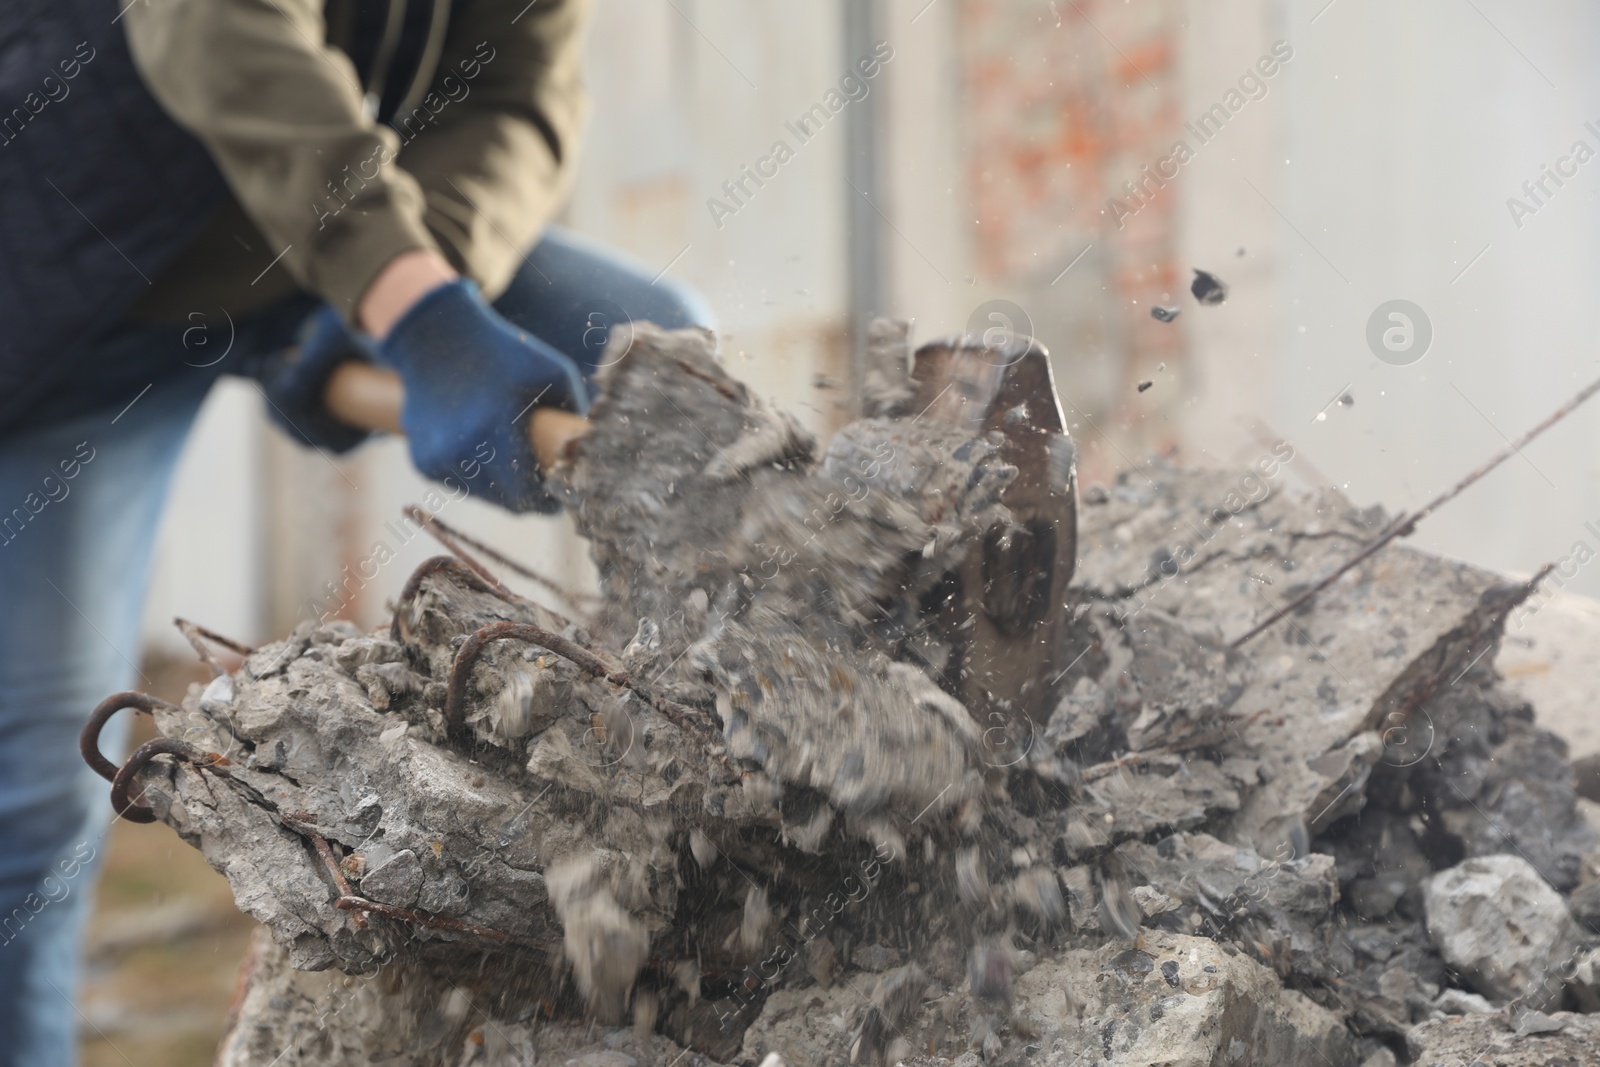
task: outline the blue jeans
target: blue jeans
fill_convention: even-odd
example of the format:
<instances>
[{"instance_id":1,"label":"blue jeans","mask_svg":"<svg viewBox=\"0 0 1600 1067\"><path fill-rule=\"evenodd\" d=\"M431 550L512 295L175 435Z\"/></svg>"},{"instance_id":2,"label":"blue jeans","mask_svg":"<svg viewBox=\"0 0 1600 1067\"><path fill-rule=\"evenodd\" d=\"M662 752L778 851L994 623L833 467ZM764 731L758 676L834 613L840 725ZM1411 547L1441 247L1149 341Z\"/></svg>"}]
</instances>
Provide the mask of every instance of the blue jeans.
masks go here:
<instances>
[{"instance_id":1,"label":"blue jeans","mask_svg":"<svg viewBox=\"0 0 1600 1067\"><path fill-rule=\"evenodd\" d=\"M119 326L98 346L72 387L48 399L31 420L0 435L0 879L0 1067L64 1067L74 1062L79 945L110 810L107 785L81 762L76 741L89 710L107 694L146 685L139 675L139 625L159 516L179 453L208 388L222 373L247 373L292 341L313 301L297 298L234 323L228 356L210 364L226 335L200 347L192 326ZM698 296L669 282L652 283L647 270L555 229L542 238L495 306L503 315L593 371L610 326L621 318L673 327L712 324ZM126 711L102 733L102 750L119 761L128 731Z\"/></svg>"}]
</instances>

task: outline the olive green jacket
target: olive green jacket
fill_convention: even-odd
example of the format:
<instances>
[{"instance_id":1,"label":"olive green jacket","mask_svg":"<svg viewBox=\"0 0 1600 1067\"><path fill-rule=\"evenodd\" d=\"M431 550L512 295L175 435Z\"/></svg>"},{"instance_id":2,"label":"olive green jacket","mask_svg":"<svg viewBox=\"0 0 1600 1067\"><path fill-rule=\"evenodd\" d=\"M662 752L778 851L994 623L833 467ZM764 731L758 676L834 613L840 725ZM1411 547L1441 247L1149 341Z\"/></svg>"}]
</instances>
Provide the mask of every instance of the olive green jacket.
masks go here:
<instances>
[{"instance_id":1,"label":"olive green jacket","mask_svg":"<svg viewBox=\"0 0 1600 1067\"><path fill-rule=\"evenodd\" d=\"M349 317L368 284L393 256L412 249L437 249L492 297L504 287L565 196L587 107L581 76L582 33L589 0L456 0L431 27L421 69L391 127L374 119L376 85L363 85L340 40L351 24L348 2L318 0L133 0L124 11L131 54L148 88L170 115L208 148L233 195L133 310L138 319L180 321L190 312L222 306L236 317L302 289L317 294ZM382 78L381 58L368 79Z\"/></svg>"}]
</instances>

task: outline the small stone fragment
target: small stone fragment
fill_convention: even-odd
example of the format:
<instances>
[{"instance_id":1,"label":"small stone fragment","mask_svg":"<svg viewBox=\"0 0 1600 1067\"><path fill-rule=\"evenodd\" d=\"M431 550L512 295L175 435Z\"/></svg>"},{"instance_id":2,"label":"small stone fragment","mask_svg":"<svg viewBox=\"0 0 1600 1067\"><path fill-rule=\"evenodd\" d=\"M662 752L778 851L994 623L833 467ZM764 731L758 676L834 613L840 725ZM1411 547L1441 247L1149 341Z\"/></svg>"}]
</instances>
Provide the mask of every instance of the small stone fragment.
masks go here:
<instances>
[{"instance_id":1,"label":"small stone fragment","mask_svg":"<svg viewBox=\"0 0 1600 1067\"><path fill-rule=\"evenodd\" d=\"M1438 1018L1425 1021L1411 1028L1405 1038L1413 1067L1458 1067L1463 1064L1555 1067L1559 1065L1585 1066L1594 1062L1594 1050L1600 1046L1600 1016L1560 1012L1544 1017L1560 1024L1560 1029L1528 1037L1508 1028L1501 1014Z\"/></svg>"},{"instance_id":2,"label":"small stone fragment","mask_svg":"<svg viewBox=\"0 0 1600 1067\"><path fill-rule=\"evenodd\" d=\"M648 956L649 938L645 926L621 909L592 859L582 856L559 863L545 873L551 903L565 929L564 948L579 987L601 1019L620 1021L629 990Z\"/></svg>"},{"instance_id":3,"label":"small stone fragment","mask_svg":"<svg viewBox=\"0 0 1600 1067\"><path fill-rule=\"evenodd\" d=\"M853 1064L863 1059L863 1053L869 1052L875 1055L884 1051L892 1039L900 1034L908 1020L920 1006L922 994L927 986L927 975L915 964L909 964L881 977L874 987L869 1006L861 1025L850 1044L850 1059Z\"/></svg>"},{"instance_id":4,"label":"small stone fragment","mask_svg":"<svg viewBox=\"0 0 1600 1067\"><path fill-rule=\"evenodd\" d=\"M980 849L976 846L972 846L957 854L956 861L957 887L962 901L972 907L978 907L987 903L989 890L987 875L984 869Z\"/></svg>"},{"instance_id":5,"label":"small stone fragment","mask_svg":"<svg viewBox=\"0 0 1600 1067\"><path fill-rule=\"evenodd\" d=\"M361 880L361 890L364 895L380 902L400 907L414 907L423 884L424 876L420 860L412 850L406 849L396 853L383 863L368 871Z\"/></svg>"},{"instance_id":6,"label":"small stone fragment","mask_svg":"<svg viewBox=\"0 0 1600 1067\"><path fill-rule=\"evenodd\" d=\"M1058 882L1053 872L1047 869L1039 868L1026 871L1017 877L1012 884L1012 897L1017 904L1046 923L1052 925L1060 922L1066 916L1066 905Z\"/></svg>"},{"instance_id":7,"label":"small stone fragment","mask_svg":"<svg viewBox=\"0 0 1600 1067\"><path fill-rule=\"evenodd\" d=\"M692 959L685 959L675 965L672 972L674 983L688 996L691 1006L699 1000L700 992L700 974L697 962Z\"/></svg>"},{"instance_id":8,"label":"small stone fragment","mask_svg":"<svg viewBox=\"0 0 1600 1067\"><path fill-rule=\"evenodd\" d=\"M807 972L818 985L825 989L831 988L840 968L839 952L828 938L818 938L809 944L806 955Z\"/></svg>"},{"instance_id":9,"label":"small stone fragment","mask_svg":"<svg viewBox=\"0 0 1600 1067\"><path fill-rule=\"evenodd\" d=\"M1488 1014L1495 1012L1494 1006L1481 995L1458 989L1451 988L1442 991L1433 1004L1436 1008L1448 1015Z\"/></svg>"},{"instance_id":10,"label":"small stone fragment","mask_svg":"<svg viewBox=\"0 0 1600 1067\"><path fill-rule=\"evenodd\" d=\"M1229 292L1226 284L1209 272L1196 268L1191 286L1191 294L1203 305L1218 305L1224 302Z\"/></svg>"},{"instance_id":11,"label":"small stone fragment","mask_svg":"<svg viewBox=\"0 0 1600 1067\"><path fill-rule=\"evenodd\" d=\"M532 678L526 670L517 670L509 673L504 687L497 698L495 714L497 725L506 737L513 740L523 737L530 731L534 721L534 687Z\"/></svg>"},{"instance_id":12,"label":"small stone fragment","mask_svg":"<svg viewBox=\"0 0 1600 1067\"><path fill-rule=\"evenodd\" d=\"M659 1002L654 992L642 991L635 996L633 1005L634 1027L635 1034L642 1039L647 1039L655 1029L659 1008Z\"/></svg>"},{"instance_id":13,"label":"small stone fragment","mask_svg":"<svg viewBox=\"0 0 1600 1067\"><path fill-rule=\"evenodd\" d=\"M975 998L981 1001L994 1001L1009 1004L1011 988L1016 969L1014 950L1003 940L984 940L973 947L968 960L968 979L970 991Z\"/></svg>"},{"instance_id":14,"label":"small stone fragment","mask_svg":"<svg viewBox=\"0 0 1600 1067\"><path fill-rule=\"evenodd\" d=\"M864 364L863 387L864 407L870 415L884 415L898 413L907 405L914 394L914 384L910 378L911 358L909 339L911 325L908 321L879 318L869 324Z\"/></svg>"},{"instance_id":15,"label":"small stone fragment","mask_svg":"<svg viewBox=\"0 0 1600 1067\"><path fill-rule=\"evenodd\" d=\"M703 831L697 827L690 831L689 840L691 852L698 865L703 869L708 869L715 861L717 857L717 850Z\"/></svg>"},{"instance_id":16,"label":"small stone fragment","mask_svg":"<svg viewBox=\"0 0 1600 1067\"><path fill-rule=\"evenodd\" d=\"M1514 1002L1508 1006L1507 1013L1513 1032L1521 1036L1561 1032L1566 1026L1565 1020Z\"/></svg>"},{"instance_id":17,"label":"small stone fragment","mask_svg":"<svg viewBox=\"0 0 1600 1067\"><path fill-rule=\"evenodd\" d=\"M1101 903L1099 911L1102 927L1127 940L1132 940L1138 935L1141 921L1140 910L1129 889L1125 878L1120 872L1102 869L1099 880Z\"/></svg>"},{"instance_id":18,"label":"small stone fragment","mask_svg":"<svg viewBox=\"0 0 1600 1067\"><path fill-rule=\"evenodd\" d=\"M762 948L765 942L767 929L771 925L772 913L768 903L768 894L765 888L758 886L750 886L746 895L740 933L740 946L747 954L755 954Z\"/></svg>"},{"instance_id":19,"label":"small stone fragment","mask_svg":"<svg viewBox=\"0 0 1600 1067\"><path fill-rule=\"evenodd\" d=\"M1142 915L1146 918L1151 918L1177 910L1182 907L1182 902L1149 885L1134 887L1131 894Z\"/></svg>"}]
</instances>

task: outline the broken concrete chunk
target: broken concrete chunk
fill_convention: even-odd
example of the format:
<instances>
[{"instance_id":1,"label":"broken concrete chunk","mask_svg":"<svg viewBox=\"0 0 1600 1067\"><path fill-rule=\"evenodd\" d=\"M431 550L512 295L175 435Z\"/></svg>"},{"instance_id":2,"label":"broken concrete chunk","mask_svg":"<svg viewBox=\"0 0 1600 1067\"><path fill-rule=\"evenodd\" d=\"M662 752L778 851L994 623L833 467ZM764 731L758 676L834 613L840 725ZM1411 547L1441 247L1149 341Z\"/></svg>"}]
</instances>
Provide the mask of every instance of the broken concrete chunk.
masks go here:
<instances>
[{"instance_id":1,"label":"broken concrete chunk","mask_svg":"<svg viewBox=\"0 0 1600 1067\"><path fill-rule=\"evenodd\" d=\"M414 672L404 662L384 662L380 663L362 663L354 667L352 674L365 687L372 706L379 711L398 711L406 698L423 691L427 680Z\"/></svg>"},{"instance_id":2,"label":"broken concrete chunk","mask_svg":"<svg viewBox=\"0 0 1600 1067\"><path fill-rule=\"evenodd\" d=\"M1420 1023L1407 1034L1407 1047L1412 1057L1412 1067L1458 1067L1463 1064L1491 1064L1495 1067L1554 1067L1561 1064L1582 1067L1596 1062L1596 1049L1600 1049L1600 1016L1560 1012L1547 1016L1558 1029L1523 1035L1508 1029L1500 1014L1441 1018Z\"/></svg>"},{"instance_id":3,"label":"broken concrete chunk","mask_svg":"<svg viewBox=\"0 0 1600 1067\"><path fill-rule=\"evenodd\" d=\"M864 413L870 416L902 414L914 395L915 385L911 378L911 352L909 340L911 324L905 320L878 318L869 323L862 388Z\"/></svg>"},{"instance_id":4,"label":"broken concrete chunk","mask_svg":"<svg viewBox=\"0 0 1600 1067\"><path fill-rule=\"evenodd\" d=\"M1333 858L1319 853L1296 859L1288 851L1269 861L1247 848L1227 844L1203 833L1174 834L1154 845L1131 841L1117 849L1127 869L1160 893L1182 903L1171 918L1180 921L1191 912L1201 915L1198 931L1232 934L1254 957L1286 976L1292 972L1316 978L1330 974L1331 917L1339 895Z\"/></svg>"},{"instance_id":5,"label":"broken concrete chunk","mask_svg":"<svg viewBox=\"0 0 1600 1067\"><path fill-rule=\"evenodd\" d=\"M1417 762L1428 750L1415 742L1428 732L1425 719L1407 729L1412 709L1459 676L1497 642L1507 612L1529 591L1489 573L1396 545L1377 554L1303 609L1242 647L1250 679L1231 706L1245 739L1271 777L1248 795L1228 835L1264 854L1359 803L1364 783L1359 767L1341 759L1324 772L1300 770L1364 732L1375 731L1384 747L1378 761ZM1243 632L1301 585L1329 573L1373 537L1384 517L1361 511L1333 490L1302 498L1279 492L1260 475L1199 471L1169 479L1147 471L1121 478L1105 504L1081 512L1079 580L1103 596L1123 601L1134 621L1150 609L1164 611L1194 632L1221 643Z\"/></svg>"},{"instance_id":6,"label":"broken concrete chunk","mask_svg":"<svg viewBox=\"0 0 1600 1067\"><path fill-rule=\"evenodd\" d=\"M1044 961L1016 982L1017 1010L1034 1021L1041 1034L1029 1043L1041 1045L1045 1062L1069 1064L1079 1055L1089 1062L1132 1065L1157 1063L1186 1067L1252 1063L1314 1067L1355 1067L1354 1044L1339 1019L1300 994L1281 989L1271 972L1241 955L1229 956L1209 939L1146 931L1143 949L1126 950L1112 944L1090 953L1069 953L1061 960ZM1084 1006L1081 1016L1069 1002Z\"/></svg>"},{"instance_id":7,"label":"broken concrete chunk","mask_svg":"<svg viewBox=\"0 0 1600 1067\"><path fill-rule=\"evenodd\" d=\"M1571 891L1582 878L1584 856L1600 848L1600 834L1582 817L1570 776L1556 771L1568 755L1565 743L1533 722L1532 708L1499 685L1450 685L1420 711L1419 740L1431 740L1429 757L1409 768L1409 790L1427 797L1433 848L1465 858L1514 852L1530 862L1557 891Z\"/></svg>"},{"instance_id":8,"label":"broken concrete chunk","mask_svg":"<svg viewBox=\"0 0 1600 1067\"><path fill-rule=\"evenodd\" d=\"M340 669L353 675L360 666L371 664L402 663L406 660L403 646L386 638L362 634L358 630L355 636L329 643L334 644L333 659Z\"/></svg>"},{"instance_id":9,"label":"broken concrete chunk","mask_svg":"<svg viewBox=\"0 0 1600 1067\"><path fill-rule=\"evenodd\" d=\"M1560 970L1564 961L1570 961L1578 949L1578 931L1563 900L1526 860L1510 854L1471 859L1437 874L1423 886L1429 936L1447 962L1465 975L1478 991L1496 1002L1520 998L1542 1010L1560 1004L1563 988Z\"/></svg>"},{"instance_id":10,"label":"broken concrete chunk","mask_svg":"<svg viewBox=\"0 0 1600 1067\"><path fill-rule=\"evenodd\" d=\"M1129 672L1137 690L1138 717L1126 726L1128 747L1136 751L1158 744L1170 744L1208 725L1234 704L1249 678L1245 658L1195 632L1159 609L1138 612L1124 624L1132 655Z\"/></svg>"},{"instance_id":11,"label":"broken concrete chunk","mask_svg":"<svg viewBox=\"0 0 1600 1067\"><path fill-rule=\"evenodd\" d=\"M959 991L905 1004L896 1025L909 1047L933 1055L906 1063L946 1064L979 1062L962 1058L973 1036L1002 1063L1093 1063L1124 1067L1157 1063L1186 1067L1255 1063L1302 1067L1356 1067L1355 1044L1337 1018L1299 993L1283 990L1271 972L1240 955L1228 956L1213 940L1147 931L1142 950L1115 943L1095 950L1070 949L1052 959L1044 959L1008 984L1013 1007L998 1014ZM792 1067L815 1067L850 1062L849 1053L867 1010L864 990L841 985L832 990L778 990L745 1036L743 1062L756 1062L768 1052L779 1051Z\"/></svg>"},{"instance_id":12,"label":"broken concrete chunk","mask_svg":"<svg viewBox=\"0 0 1600 1067\"><path fill-rule=\"evenodd\" d=\"M1569 901L1572 913L1581 922L1593 928L1600 928L1600 880L1595 880L1583 884L1573 891Z\"/></svg>"},{"instance_id":13,"label":"broken concrete chunk","mask_svg":"<svg viewBox=\"0 0 1600 1067\"><path fill-rule=\"evenodd\" d=\"M585 856L563 861L545 873L551 902L565 929L564 948L578 986L600 1018L620 1022L629 993L650 949L646 926L621 908L593 858Z\"/></svg>"},{"instance_id":14,"label":"broken concrete chunk","mask_svg":"<svg viewBox=\"0 0 1600 1067\"><path fill-rule=\"evenodd\" d=\"M382 864L368 870L361 881L361 888L364 894L383 903L409 908L415 904L422 887L424 876L421 861L411 849L405 849L396 853Z\"/></svg>"},{"instance_id":15,"label":"broken concrete chunk","mask_svg":"<svg viewBox=\"0 0 1600 1067\"><path fill-rule=\"evenodd\" d=\"M1449 1015L1490 1014L1497 1010L1486 998L1478 994L1452 988L1442 991L1433 1003L1439 1011Z\"/></svg>"}]
</instances>

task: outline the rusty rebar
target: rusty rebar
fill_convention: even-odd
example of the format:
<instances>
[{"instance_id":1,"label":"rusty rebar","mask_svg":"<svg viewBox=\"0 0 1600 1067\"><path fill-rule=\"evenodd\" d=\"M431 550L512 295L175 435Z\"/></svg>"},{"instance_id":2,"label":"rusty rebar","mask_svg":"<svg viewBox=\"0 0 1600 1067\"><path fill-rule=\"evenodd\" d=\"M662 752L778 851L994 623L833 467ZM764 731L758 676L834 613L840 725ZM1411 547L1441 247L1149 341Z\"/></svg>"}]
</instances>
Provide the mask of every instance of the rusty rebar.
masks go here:
<instances>
[{"instance_id":1,"label":"rusty rebar","mask_svg":"<svg viewBox=\"0 0 1600 1067\"><path fill-rule=\"evenodd\" d=\"M255 649L181 617L174 617L173 622L203 662L207 664L219 677L228 673L227 669L214 657L206 646L207 641L225 648L243 657L252 654Z\"/></svg>"},{"instance_id":2,"label":"rusty rebar","mask_svg":"<svg viewBox=\"0 0 1600 1067\"><path fill-rule=\"evenodd\" d=\"M516 639L533 643L569 660L581 669L621 687L633 688L633 682L627 671L614 668L595 653L536 624L503 621L487 625L474 632L463 643L454 661L447 696L445 719L447 727L452 730L459 729L464 723L467 684L473 667L487 645L502 639Z\"/></svg>"},{"instance_id":3,"label":"rusty rebar","mask_svg":"<svg viewBox=\"0 0 1600 1067\"><path fill-rule=\"evenodd\" d=\"M431 513L416 505L409 505L403 509L403 514L415 521L493 588L496 593L506 600L519 600L524 599L502 583L497 576L457 543L453 533L440 525Z\"/></svg>"},{"instance_id":4,"label":"rusty rebar","mask_svg":"<svg viewBox=\"0 0 1600 1067\"><path fill-rule=\"evenodd\" d=\"M473 668L485 647L496 640L515 639L530 642L566 659L585 671L620 687L629 689L667 719L686 731L706 734L707 727L692 720L693 710L656 693L652 687L634 680L627 670L613 666L595 652L535 624L498 621L482 627L464 641L454 661L447 693L445 720L448 729L453 732L463 728L465 721L466 689Z\"/></svg>"},{"instance_id":5,"label":"rusty rebar","mask_svg":"<svg viewBox=\"0 0 1600 1067\"><path fill-rule=\"evenodd\" d=\"M311 832L309 836L335 884L341 899L355 898L354 892L327 840L319 834ZM359 910L355 910L351 916L358 928L368 928L367 918Z\"/></svg>"},{"instance_id":6,"label":"rusty rebar","mask_svg":"<svg viewBox=\"0 0 1600 1067\"><path fill-rule=\"evenodd\" d=\"M1118 771L1156 759L1178 755L1184 752L1216 746L1239 737L1239 728L1251 725L1269 714L1270 709L1261 709L1251 715L1230 721L1212 730L1200 731L1165 745L1128 754L1118 758L1088 766L1080 772L1079 782L1087 782L1098 780Z\"/></svg>"},{"instance_id":7,"label":"rusty rebar","mask_svg":"<svg viewBox=\"0 0 1600 1067\"><path fill-rule=\"evenodd\" d=\"M341 896L334 901L334 906L340 910L378 914L417 926L428 927L464 934L500 945L516 947L544 953L552 952L548 946L524 942L505 932L491 927L388 904L351 894Z\"/></svg>"},{"instance_id":8,"label":"rusty rebar","mask_svg":"<svg viewBox=\"0 0 1600 1067\"><path fill-rule=\"evenodd\" d=\"M408 578L397 599L391 626L391 639L397 643L404 639L402 620L409 612L416 598L420 594L422 581L441 571L449 571L451 576L484 593L497 596L502 595L497 589L487 583L479 574L468 567L459 559L453 556L439 555L430 558L418 566Z\"/></svg>"},{"instance_id":9,"label":"rusty rebar","mask_svg":"<svg viewBox=\"0 0 1600 1067\"><path fill-rule=\"evenodd\" d=\"M1305 605L1340 578L1394 540L1412 533L1418 523L1482 478L1573 411L1600 390L1600 378L1584 388L1543 420L1448 489L1411 513L1401 516L1389 524L1380 535L1344 563L1230 643L1230 647L1238 648L1280 620Z\"/></svg>"},{"instance_id":10,"label":"rusty rebar","mask_svg":"<svg viewBox=\"0 0 1600 1067\"><path fill-rule=\"evenodd\" d=\"M134 691L125 691L108 696L93 709L80 735L80 754L87 765L105 780L114 781L119 768L102 754L99 747L99 738L105 724L119 711L129 709L151 714L159 707L168 710L178 710L174 705L150 695Z\"/></svg>"},{"instance_id":11,"label":"rusty rebar","mask_svg":"<svg viewBox=\"0 0 1600 1067\"><path fill-rule=\"evenodd\" d=\"M188 742L176 738L158 737L138 747L112 778L111 801L113 809L118 816L131 822L148 823L156 819L151 807L131 800L130 793L136 775L156 756L166 754L175 756L201 768L213 768L229 764L229 760L221 754L205 752Z\"/></svg>"},{"instance_id":12,"label":"rusty rebar","mask_svg":"<svg viewBox=\"0 0 1600 1067\"><path fill-rule=\"evenodd\" d=\"M407 515L417 521L433 536L465 562L471 560L452 540L469 546L498 564L540 585L576 607L582 599L600 599L593 594L580 593L562 586L554 580L507 556L503 553L418 507L412 506L406 510Z\"/></svg>"}]
</instances>

